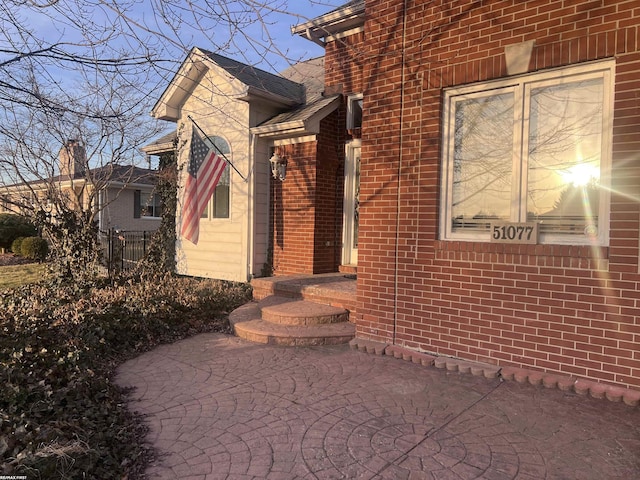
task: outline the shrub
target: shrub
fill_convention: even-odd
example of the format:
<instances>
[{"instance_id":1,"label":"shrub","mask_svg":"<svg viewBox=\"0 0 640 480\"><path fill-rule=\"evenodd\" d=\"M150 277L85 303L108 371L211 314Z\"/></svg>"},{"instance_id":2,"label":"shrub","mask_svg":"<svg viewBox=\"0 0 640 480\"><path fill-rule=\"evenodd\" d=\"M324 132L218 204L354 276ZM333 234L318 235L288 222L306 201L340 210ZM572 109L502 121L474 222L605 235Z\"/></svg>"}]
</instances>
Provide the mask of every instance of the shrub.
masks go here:
<instances>
[{"instance_id":1,"label":"shrub","mask_svg":"<svg viewBox=\"0 0 640 480\"><path fill-rule=\"evenodd\" d=\"M20 248L21 253L24 257L39 261L43 261L46 257L48 253L48 246L47 241L40 237L31 236L33 237L27 237L22 240Z\"/></svg>"},{"instance_id":2,"label":"shrub","mask_svg":"<svg viewBox=\"0 0 640 480\"><path fill-rule=\"evenodd\" d=\"M14 254L18 255L22 254L21 250L21 246L23 241L25 237L18 237L13 240L13 241L11 245L11 250Z\"/></svg>"},{"instance_id":3,"label":"shrub","mask_svg":"<svg viewBox=\"0 0 640 480\"><path fill-rule=\"evenodd\" d=\"M86 478L114 479L138 478L151 458L151 452L144 442L146 432L142 419L127 410L125 393L110 381L119 362L163 342L173 341L203 331L229 331L226 313L250 299L249 285L167 276L122 277L114 284L95 284L91 289L79 289L71 285L36 284L3 292L0 296L0 424L0 475L25 475L29 478L65 479Z\"/></svg>"},{"instance_id":4,"label":"shrub","mask_svg":"<svg viewBox=\"0 0 640 480\"><path fill-rule=\"evenodd\" d=\"M8 213L0 213L0 248L9 249L16 238L36 235L37 232L35 227L28 218L20 215Z\"/></svg>"}]
</instances>

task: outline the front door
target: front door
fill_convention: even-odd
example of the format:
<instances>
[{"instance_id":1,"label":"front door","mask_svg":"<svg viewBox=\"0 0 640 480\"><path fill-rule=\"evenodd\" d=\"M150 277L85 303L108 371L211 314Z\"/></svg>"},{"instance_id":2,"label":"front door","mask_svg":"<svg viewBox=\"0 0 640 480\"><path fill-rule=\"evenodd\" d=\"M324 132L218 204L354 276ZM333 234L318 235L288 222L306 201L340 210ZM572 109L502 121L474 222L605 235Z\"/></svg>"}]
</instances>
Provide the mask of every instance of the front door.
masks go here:
<instances>
[{"instance_id":1,"label":"front door","mask_svg":"<svg viewBox=\"0 0 640 480\"><path fill-rule=\"evenodd\" d=\"M343 257L342 261L343 265L357 266L358 239L359 204L360 178L360 164L361 150L360 141L355 141L346 146L345 173L344 204Z\"/></svg>"}]
</instances>

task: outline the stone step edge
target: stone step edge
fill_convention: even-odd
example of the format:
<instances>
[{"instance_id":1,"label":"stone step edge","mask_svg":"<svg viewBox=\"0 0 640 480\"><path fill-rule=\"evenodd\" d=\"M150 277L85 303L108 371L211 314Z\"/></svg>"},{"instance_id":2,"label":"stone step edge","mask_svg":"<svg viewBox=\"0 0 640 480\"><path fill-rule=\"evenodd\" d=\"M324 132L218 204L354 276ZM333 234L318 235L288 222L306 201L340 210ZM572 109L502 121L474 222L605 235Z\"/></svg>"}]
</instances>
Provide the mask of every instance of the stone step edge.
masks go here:
<instances>
[{"instance_id":1,"label":"stone step edge","mask_svg":"<svg viewBox=\"0 0 640 480\"><path fill-rule=\"evenodd\" d=\"M282 325L299 326L308 326L321 325L346 322L349 320L349 312L343 308L301 299L294 299L275 295L271 295L263 299L258 302L262 319L268 322Z\"/></svg>"},{"instance_id":2,"label":"stone step edge","mask_svg":"<svg viewBox=\"0 0 640 480\"><path fill-rule=\"evenodd\" d=\"M499 377L504 380L513 381L523 384L527 383L536 386L543 386L547 388L557 388L565 392L573 392L582 396L589 395L596 399L604 399L614 402L622 402L631 407L636 407L640 405L640 391L618 386L601 383L596 381L559 374L541 372L517 367L503 367L419 352L403 347L366 339L356 338L349 343L351 348L368 353L391 356L425 366L432 366L449 371L463 373L469 373L475 376L483 376L488 379Z\"/></svg>"},{"instance_id":3,"label":"stone step edge","mask_svg":"<svg viewBox=\"0 0 640 480\"><path fill-rule=\"evenodd\" d=\"M283 326L267 322L261 319L254 319L233 324L234 331L237 336L253 342L272 345L293 346L312 346L345 344L355 337L355 326L346 322L338 324L329 324L310 327L306 326Z\"/></svg>"},{"instance_id":4,"label":"stone step edge","mask_svg":"<svg viewBox=\"0 0 640 480\"><path fill-rule=\"evenodd\" d=\"M254 301L240 306L229 314L229 321L236 336L251 341L264 344L286 345L293 346L332 345L348 343L355 335L355 325L347 322L310 326L285 326L274 323L269 324L270 333L256 327L256 322L269 323L261 319L259 303ZM299 328L299 337L289 333ZM281 331L288 330L289 334L276 332Z\"/></svg>"}]
</instances>

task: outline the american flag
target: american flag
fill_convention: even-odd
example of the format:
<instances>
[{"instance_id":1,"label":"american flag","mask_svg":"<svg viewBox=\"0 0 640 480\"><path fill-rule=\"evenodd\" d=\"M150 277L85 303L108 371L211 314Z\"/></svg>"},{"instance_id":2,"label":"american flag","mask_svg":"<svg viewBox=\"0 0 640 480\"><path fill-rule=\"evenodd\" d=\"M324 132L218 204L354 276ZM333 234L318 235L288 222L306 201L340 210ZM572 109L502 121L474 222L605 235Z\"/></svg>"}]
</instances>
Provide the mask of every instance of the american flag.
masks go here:
<instances>
[{"instance_id":1,"label":"american flag","mask_svg":"<svg viewBox=\"0 0 640 480\"><path fill-rule=\"evenodd\" d=\"M226 166L225 159L216 154L214 147L207 145L199 135L194 125L192 129L192 136L182 212L181 235L188 240L197 245L199 237L199 225L201 216L223 172Z\"/></svg>"}]
</instances>

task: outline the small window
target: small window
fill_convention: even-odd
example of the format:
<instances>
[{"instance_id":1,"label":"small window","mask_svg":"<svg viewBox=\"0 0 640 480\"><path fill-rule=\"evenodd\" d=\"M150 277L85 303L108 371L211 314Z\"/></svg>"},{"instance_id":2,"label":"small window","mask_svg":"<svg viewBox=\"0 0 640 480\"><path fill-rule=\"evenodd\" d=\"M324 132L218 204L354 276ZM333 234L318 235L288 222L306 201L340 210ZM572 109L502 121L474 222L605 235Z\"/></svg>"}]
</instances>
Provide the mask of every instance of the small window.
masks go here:
<instances>
[{"instance_id":1,"label":"small window","mask_svg":"<svg viewBox=\"0 0 640 480\"><path fill-rule=\"evenodd\" d=\"M160 196L156 193L146 192L142 192L139 190L134 191L134 218L161 218L162 212L162 206Z\"/></svg>"},{"instance_id":2,"label":"small window","mask_svg":"<svg viewBox=\"0 0 640 480\"><path fill-rule=\"evenodd\" d=\"M363 97L361 93L357 95L353 95L348 97L347 109L347 128L351 130L363 127L362 126L363 102Z\"/></svg>"},{"instance_id":3,"label":"small window","mask_svg":"<svg viewBox=\"0 0 640 480\"><path fill-rule=\"evenodd\" d=\"M203 212L201 218L209 218L213 219L230 217L230 166L227 164L207 206ZM214 136L210 136L208 140L212 141L217 148L217 153L224 154L228 158L230 154L230 149L228 143L222 137Z\"/></svg>"},{"instance_id":4,"label":"small window","mask_svg":"<svg viewBox=\"0 0 640 480\"><path fill-rule=\"evenodd\" d=\"M538 222L541 243L606 244L608 236L609 175L612 129L613 61L568 68L445 91L445 110L443 205L441 232L444 239L490 240L489 228L492 221L525 222Z\"/></svg>"}]
</instances>

